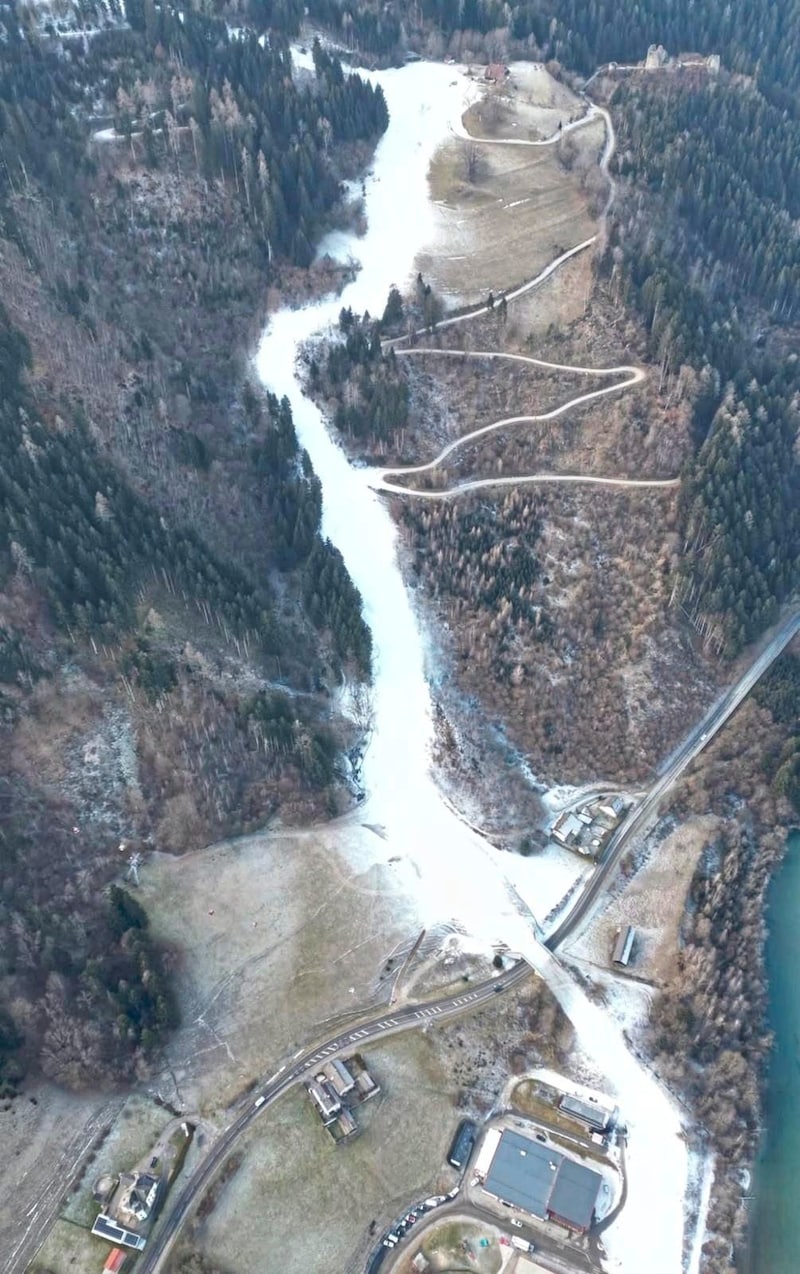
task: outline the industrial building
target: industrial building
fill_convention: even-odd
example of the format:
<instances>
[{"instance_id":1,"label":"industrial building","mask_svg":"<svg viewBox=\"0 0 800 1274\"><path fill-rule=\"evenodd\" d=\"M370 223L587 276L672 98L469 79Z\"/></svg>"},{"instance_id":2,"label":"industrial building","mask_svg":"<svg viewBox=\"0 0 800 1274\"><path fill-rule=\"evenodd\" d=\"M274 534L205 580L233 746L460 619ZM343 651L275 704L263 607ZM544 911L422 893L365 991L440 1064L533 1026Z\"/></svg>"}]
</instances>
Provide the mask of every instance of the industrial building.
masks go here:
<instances>
[{"instance_id":1,"label":"industrial building","mask_svg":"<svg viewBox=\"0 0 800 1274\"><path fill-rule=\"evenodd\" d=\"M343 1062L335 1058L325 1064L323 1071L329 1084L340 1098L348 1094L354 1089L356 1082L354 1078Z\"/></svg>"},{"instance_id":2,"label":"industrial building","mask_svg":"<svg viewBox=\"0 0 800 1274\"><path fill-rule=\"evenodd\" d=\"M146 1238L121 1226L110 1216L100 1213L97 1217L92 1228L91 1233L97 1237L105 1239L114 1243L140 1251L144 1250L146 1243Z\"/></svg>"},{"instance_id":3,"label":"industrial building","mask_svg":"<svg viewBox=\"0 0 800 1274\"><path fill-rule=\"evenodd\" d=\"M306 1089L322 1120L324 1127L333 1123L341 1109L341 1103L339 1099L325 1082L322 1075L306 1083Z\"/></svg>"},{"instance_id":4,"label":"industrial building","mask_svg":"<svg viewBox=\"0 0 800 1274\"><path fill-rule=\"evenodd\" d=\"M586 1101L568 1094L563 1096L558 1106L563 1112L576 1118L594 1132L605 1133L616 1118L617 1108L610 1110L593 1101Z\"/></svg>"},{"instance_id":5,"label":"industrial building","mask_svg":"<svg viewBox=\"0 0 800 1274\"><path fill-rule=\"evenodd\" d=\"M571 1159L564 1158L555 1175L555 1180L547 1205L547 1214L550 1219L570 1229L584 1232L589 1229L594 1219L594 1210L602 1180L600 1174Z\"/></svg>"},{"instance_id":6,"label":"industrial building","mask_svg":"<svg viewBox=\"0 0 800 1274\"><path fill-rule=\"evenodd\" d=\"M619 930L617 936L612 955L612 962L617 965L625 967L630 963L635 935L635 930L632 926L628 925Z\"/></svg>"},{"instance_id":7,"label":"industrial building","mask_svg":"<svg viewBox=\"0 0 800 1274\"><path fill-rule=\"evenodd\" d=\"M495 1127L491 1127L486 1132L481 1143L479 1150L472 1168L473 1177L479 1183L483 1184L489 1171L502 1135L502 1129Z\"/></svg>"},{"instance_id":8,"label":"industrial building","mask_svg":"<svg viewBox=\"0 0 800 1274\"><path fill-rule=\"evenodd\" d=\"M555 819L550 829L550 836L558 844L588 857L598 857L606 847L614 831L624 816L629 802L622 796L614 796L604 800L591 802L560 813Z\"/></svg>"},{"instance_id":9,"label":"industrial building","mask_svg":"<svg viewBox=\"0 0 800 1274\"><path fill-rule=\"evenodd\" d=\"M355 1086L357 1094L357 1100L361 1102L365 1101L378 1094L380 1090L368 1070L365 1067L355 1074Z\"/></svg>"},{"instance_id":10,"label":"industrial building","mask_svg":"<svg viewBox=\"0 0 800 1274\"><path fill-rule=\"evenodd\" d=\"M600 803L597 807L597 812L606 819L614 826L618 823L624 814L627 808L627 803L623 797L617 795Z\"/></svg>"},{"instance_id":11,"label":"industrial building","mask_svg":"<svg viewBox=\"0 0 800 1274\"><path fill-rule=\"evenodd\" d=\"M552 838L565 847L572 848L579 848L579 838L584 834L585 824L575 813L567 812L560 815L553 824L551 831Z\"/></svg>"},{"instance_id":12,"label":"industrial building","mask_svg":"<svg viewBox=\"0 0 800 1274\"><path fill-rule=\"evenodd\" d=\"M502 1202L515 1206L541 1219L555 1222L577 1232L586 1232L593 1224L595 1204L603 1181L600 1174L565 1156L553 1148L506 1129L501 1136L485 1179L483 1189Z\"/></svg>"},{"instance_id":13,"label":"industrial building","mask_svg":"<svg viewBox=\"0 0 800 1274\"><path fill-rule=\"evenodd\" d=\"M97 1191L103 1199L104 1209L98 1215L92 1228L92 1234L111 1241L116 1245L140 1251L144 1249L147 1235L166 1187L163 1177L147 1173L120 1173L119 1178L106 1178L99 1182Z\"/></svg>"}]
</instances>

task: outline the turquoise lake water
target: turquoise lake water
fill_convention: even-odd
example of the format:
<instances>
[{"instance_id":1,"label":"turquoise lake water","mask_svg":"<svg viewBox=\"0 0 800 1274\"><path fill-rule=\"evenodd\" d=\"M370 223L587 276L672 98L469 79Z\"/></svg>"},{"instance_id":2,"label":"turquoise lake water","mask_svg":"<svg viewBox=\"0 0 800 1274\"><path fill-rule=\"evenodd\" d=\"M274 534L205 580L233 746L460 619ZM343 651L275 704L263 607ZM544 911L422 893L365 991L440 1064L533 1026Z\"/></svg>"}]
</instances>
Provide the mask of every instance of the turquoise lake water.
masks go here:
<instances>
[{"instance_id":1,"label":"turquoise lake water","mask_svg":"<svg viewBox=\"0 0 800 1274\"><path fill-rule=\"evenodd\" d=\"M753 1180L754 1199L749 1250L742 1274L800 1274L800 833L794 831L789 839L786 857L770 886L768 918L769 930L766 959L769 987L769 1017L775 1040L765 1100L765 1134Z\"/></svg>"}]
</instances>

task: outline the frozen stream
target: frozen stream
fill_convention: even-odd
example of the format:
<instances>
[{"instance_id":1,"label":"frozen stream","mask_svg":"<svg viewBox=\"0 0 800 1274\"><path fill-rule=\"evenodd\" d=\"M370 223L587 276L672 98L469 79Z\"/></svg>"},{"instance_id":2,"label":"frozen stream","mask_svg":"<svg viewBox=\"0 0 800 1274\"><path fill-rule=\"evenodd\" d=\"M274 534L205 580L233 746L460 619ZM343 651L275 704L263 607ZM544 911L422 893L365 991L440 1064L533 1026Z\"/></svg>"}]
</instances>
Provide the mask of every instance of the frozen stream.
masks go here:
<instances>
[{"instance_id":1,"label":"frozen stream","mask_svg":"<svg viewBox=\"0 0 800 1274\"><path fill-rule=\"evenodd\" d=\"M323 488L323 531L338 547L361 594L374 642L373 732L362 772L369 797L359 812L360 821L382 827L386 840L365 833L358 850L385 864L388 856L401 856L401 883L416 903L421 923L453 920L483 946L501 938L539 969L575 1026L580 1049L605 1090L616 1094L630 1127L628 1203L604 1237L612 1267L629 1273L676 1274L682 1269L683 1207L687 1176L687 1156L676 1111L657 1084L629 1052L613 1019L590 1002L556 958L537 942L532 921L507 887L510 879L533 913L542 916L543 882L536 873L553 870L548 864L498 853L471 831L441 797L430 772L432 717L422 634L397 564L395 527L378 496L369 488L367 471L353 468L327 430L319 410L303 393L294 372L297 350L306 339L335 322L342 306L381 314L391 284L405 285L433 226L426 174L435 148L458 122L476 87L453 66L423 63L375 74L386 94L391 121L366 182L368 233L361 239L336 236L335 251L360 261L361 271L341 296L273 316L256 356L260 377L273 392L289 397L299 438L308 451Z\"/></svg>"}]
</instances>

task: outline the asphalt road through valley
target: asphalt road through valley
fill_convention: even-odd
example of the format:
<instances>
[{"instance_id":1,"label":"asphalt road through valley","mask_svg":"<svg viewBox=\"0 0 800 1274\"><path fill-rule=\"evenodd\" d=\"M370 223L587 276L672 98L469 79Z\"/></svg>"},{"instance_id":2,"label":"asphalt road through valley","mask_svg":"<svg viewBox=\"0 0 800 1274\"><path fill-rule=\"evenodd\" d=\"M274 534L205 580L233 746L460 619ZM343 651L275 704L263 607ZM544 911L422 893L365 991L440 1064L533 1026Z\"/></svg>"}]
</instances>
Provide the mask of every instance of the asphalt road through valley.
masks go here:
<instances>
[{"instance_id":1,"label":"asphalt road through valley","mask_svg":"<svg viewBox=\"0 0 800 1274\"><path fill-rule=\"evenodd\" d=\"M795 609L791 615L780 623L757 657L737 682L717 701L671 757L664 771L648 792L633 809L609 843L605 855L588 884L570 911L544 942L547 947L554 951L581 925L604 890L631 843L651 826L658 814L662 800L682 774L715 736L800 629L800 610Z\"/></svg>"},{"instance_id":2,"label":"asphalt road through valley","mask_svg":"<svg viewBox=\"0 0 800 1274\"><path fill-rule=\"evenodd\" d=\"M478 985L464 984L463 992L443 999L420 1003L397 1009L389 1008L381 1015L345 1029L325 1043L302 1050L269 1079L247 1096L246 1103L175 1196L171 1206L168 1199L165 1211L136 1267L137 1274L155 1274L191 1209L219 1170L238 1139L253 1121L292 1088L311 1076L323 1062L335 1056L352 1052L377 1039L412 1029L423 1029L428 1023L444 1021L476 1009L493 1000L494 995L517 985L530 975L531 969L521 960L511 968Z\"/></svg>"},{"instance_id":3,"label":"asphalt road through valley","mask_svg":"<svg viewBox=\"0 0 800 1274\"><path fill-rule=\"evenodd\" d=\"M377 1039L458 1016L491 1001L494 995L523 981L531 973L528 965L522 961L497 977L474 987L466 983L462 993L439 1000L393 1009L347 1028L324 1043L302 1050L251 1094L223 1134L183 1185L161 1219L137 1267L138 1274L155 1274L190 1211L220 1168L240 1136L256 1118L292 1088L306 1080L326 1059L353 1051ZM603 860L569 914L546 940L546 945L553 951L583 922L602 893L633 840L644 833L657 816L662 800L685 770L715 736L800 629L800 607L782 621L741 678L715 704L674 753L657 781L634 809L612 839Z\"/></svg>"}]
</instances>

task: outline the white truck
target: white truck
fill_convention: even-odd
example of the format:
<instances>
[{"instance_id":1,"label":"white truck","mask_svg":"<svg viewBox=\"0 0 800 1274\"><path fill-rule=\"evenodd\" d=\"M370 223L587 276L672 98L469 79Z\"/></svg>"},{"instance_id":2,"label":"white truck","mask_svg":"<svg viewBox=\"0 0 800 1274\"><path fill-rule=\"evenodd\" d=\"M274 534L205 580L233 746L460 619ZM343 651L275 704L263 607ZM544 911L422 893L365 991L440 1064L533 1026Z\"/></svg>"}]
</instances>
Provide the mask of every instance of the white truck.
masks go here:
<instances>
[{"instance_id":1,"label":"white truck","mask_svg":"<svg viewBox=\"0 0 800 1274\"><path fill-rule=\"evenodd\" d=\"M264 1105L266 1098L263 1094L255 1100L254 1107L257 1109Z\"/></svg>"},{"instance_id":2,"label":"white truck","mask_svg":"<svg viewBox=\"0 0 800 1274\"><path fill-rule=\"evenodd\" d=\"M511 1239L512 1246L521 1251L530 1252L534 1251L534 1247L532 1243L514 1234Z\"/></svg>"}]
</instances>

